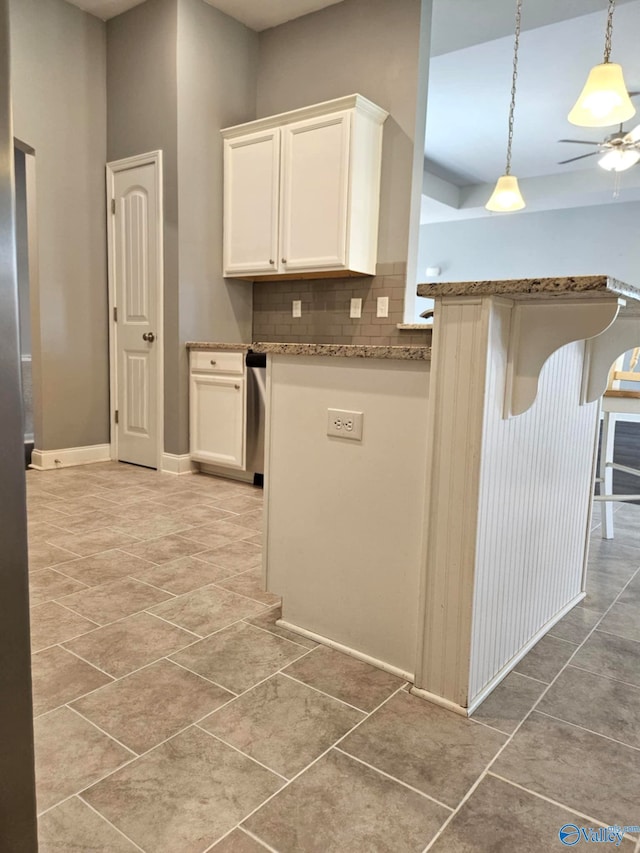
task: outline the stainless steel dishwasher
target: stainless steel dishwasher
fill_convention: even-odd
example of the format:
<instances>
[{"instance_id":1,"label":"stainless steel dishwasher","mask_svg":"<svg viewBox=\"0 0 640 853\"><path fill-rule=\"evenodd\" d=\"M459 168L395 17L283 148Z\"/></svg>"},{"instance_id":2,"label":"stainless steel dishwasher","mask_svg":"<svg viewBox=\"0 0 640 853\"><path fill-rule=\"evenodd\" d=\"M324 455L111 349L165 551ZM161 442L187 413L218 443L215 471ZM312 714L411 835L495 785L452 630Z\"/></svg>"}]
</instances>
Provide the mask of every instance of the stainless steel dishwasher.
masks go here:
<instances>
[{"instance_id":1,"label":"stainless steel dishwasher","mask_svg":"<svg viewBox=\"0 0 640 853\"><path fill-rule=\"evenodd\" d=\"M266 399L266 354L248 351L246 355L247 379L247 471L254 473L254 484L263 486L264 472L265 403Z\"/></svg>"}]
</instances>

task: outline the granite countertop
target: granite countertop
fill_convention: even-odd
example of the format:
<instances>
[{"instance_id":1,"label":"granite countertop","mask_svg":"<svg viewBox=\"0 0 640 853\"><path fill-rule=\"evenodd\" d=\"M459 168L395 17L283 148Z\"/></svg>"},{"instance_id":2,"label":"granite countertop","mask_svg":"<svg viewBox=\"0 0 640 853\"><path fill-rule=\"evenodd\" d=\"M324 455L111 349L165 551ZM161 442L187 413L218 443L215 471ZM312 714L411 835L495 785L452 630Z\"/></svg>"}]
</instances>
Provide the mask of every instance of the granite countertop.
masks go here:
<instances>
[{"instance_id":1,"label":"granite countertop","mask_svg":"<svg viewBox=\"0 0 640 853\"><path fill-rule=\"evenodd\" d=\"M208 342L187 342L186 345L187 349L192 350L213 350L228 351L247 352L252 348L252 344L232 343Z\"/></svg>"},{"instance_id":2,"label":"granite countertop","mask_svg":"<svg viewBox=\"0 0 640 853\"><path fill-rule=\"evenodd\" d=\"M252 350L260 353L305 356L326 356L356 358L390 359L409 360L431 360L431 346L400 346L323 344L279 343L259 342L252 345Z\"/></svg>"},{"instance_id":3,"label":"granite countertop","mask_svg":"<svg viewBox=\"0 0 640 853\"><path fill-rule=\"evenodd\" d=\"M506 280L429 283L419 284L417 288L417 295L430 298L439 297L503 295L515 298L532 298L551 295L590 298L609 295L625 297L632 299L640 299L640 288L604 275Z\"/></svg>"}]
</instances>

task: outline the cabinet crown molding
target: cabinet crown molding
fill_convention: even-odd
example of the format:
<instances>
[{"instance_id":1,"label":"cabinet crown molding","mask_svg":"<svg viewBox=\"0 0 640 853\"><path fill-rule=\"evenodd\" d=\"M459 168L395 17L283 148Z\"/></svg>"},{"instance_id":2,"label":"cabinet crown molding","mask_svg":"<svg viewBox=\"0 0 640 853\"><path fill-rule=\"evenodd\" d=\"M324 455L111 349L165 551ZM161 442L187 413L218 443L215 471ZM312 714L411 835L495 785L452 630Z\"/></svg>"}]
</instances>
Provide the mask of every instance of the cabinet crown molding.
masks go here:
<instances>
[{"instance_id":1,"label":"cabinet crown molding","mask_svg":"<svg viewBox=\"0 0 640 853\"><path fill-rule=\"evenodd\" d=\"M255 120L223 129L220 131L224 139L229 139L250 133L282 126L306 119L347 110L354 109L382 125L388 116L388 112L358 93L354 94Z\"/></svg>"}]
</instances>

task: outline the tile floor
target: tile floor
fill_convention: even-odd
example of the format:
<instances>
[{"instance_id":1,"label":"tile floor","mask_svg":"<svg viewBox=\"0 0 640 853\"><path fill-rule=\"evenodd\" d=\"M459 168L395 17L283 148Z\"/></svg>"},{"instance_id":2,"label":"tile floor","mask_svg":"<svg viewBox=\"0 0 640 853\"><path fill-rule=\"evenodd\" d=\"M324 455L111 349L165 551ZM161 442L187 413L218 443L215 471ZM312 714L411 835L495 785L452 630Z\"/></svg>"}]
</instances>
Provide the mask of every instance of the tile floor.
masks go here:
<instances>
[{"instance_id":1,"label":"tile floor","mask_svg":"<svg viewBox=\"0 0 640 853\"><path fill-rule=\"evenodd\" d=\"M551 630L469 721L409 695L403 681L275 626L279 600L263 591L260 579L262 492L254 487L203 476L171 477L125 465L111 463L52 472L27 472L30 525L34 697L40 853L257 853L267 850L283 853L473 853L564 849L557 832L565 822L590 827L640 824L640 538L637 527L640 507L622 506L616 513L616 540L605 543L593 532L587 599ZM632 833L617 850L640 853L639 837Z\"/></svg>"}]
</instances>

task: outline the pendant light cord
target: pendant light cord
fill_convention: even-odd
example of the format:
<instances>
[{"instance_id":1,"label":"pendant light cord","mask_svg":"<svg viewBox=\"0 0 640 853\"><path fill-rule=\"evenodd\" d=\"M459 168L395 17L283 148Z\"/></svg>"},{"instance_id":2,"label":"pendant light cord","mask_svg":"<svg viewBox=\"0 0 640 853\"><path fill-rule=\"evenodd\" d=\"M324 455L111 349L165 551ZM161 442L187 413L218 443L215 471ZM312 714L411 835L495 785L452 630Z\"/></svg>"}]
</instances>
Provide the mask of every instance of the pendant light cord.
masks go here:
<instances>
[{"instance_id":1,"label":"pendant light cord","mask_svg":"<svg viewBox=\"0 0 640 853\"><path fill-rule=\"evenodd\" d=\"M513 67L513 71L511 93L511 99L509 113L509 122L506 164L505 174L510 176L511 170L512 148L514 128L514 119L516 99L516 91L518 71L518 59L522 11L522 0L517 0L515 33ZM616 0L608 0L614 4Z\"/></svg>"},{"instance_id":2,"label":"pendant light cord","mask_svg":"<svg viewBox=\"0 0 640 853\"><path fill-rule=\"evenodd\" d=\"M610 63L610 58L612 47L613 14L614 14L616 0L609 0L608 14L605 38L604 59L604 64Z\"/></svg>"}]
</instances>

